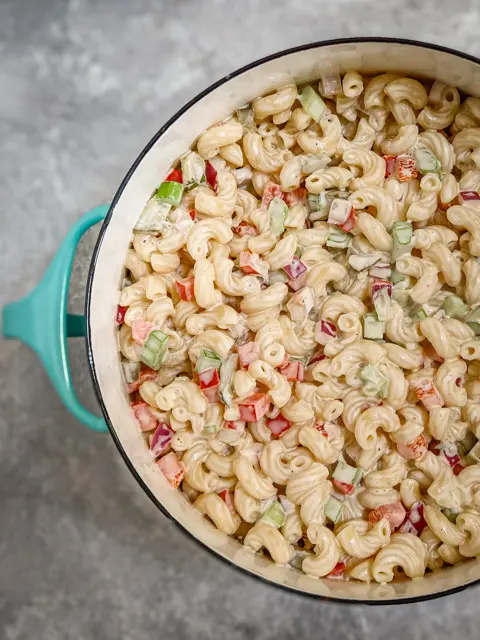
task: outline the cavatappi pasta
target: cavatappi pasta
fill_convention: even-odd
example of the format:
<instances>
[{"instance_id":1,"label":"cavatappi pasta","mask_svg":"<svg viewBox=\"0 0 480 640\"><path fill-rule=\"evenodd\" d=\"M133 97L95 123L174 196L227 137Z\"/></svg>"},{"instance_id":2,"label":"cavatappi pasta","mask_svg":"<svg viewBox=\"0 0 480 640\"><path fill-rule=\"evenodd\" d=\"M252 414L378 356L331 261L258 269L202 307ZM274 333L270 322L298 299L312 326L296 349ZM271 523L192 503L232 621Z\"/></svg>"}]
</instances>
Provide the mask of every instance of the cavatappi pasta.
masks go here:
<instances>
[{"instance_id":1,"label":"cavatappi pasta","mask_svg":"<svg viewBox=\"0 0 480 640\"><path fill-rule=\"evenodd\" d=\"M287 85L240 108L229 119L206 130L166 176L139 216L125 263L126 276L120 292L117 317L119 347L133 414L161 473L219 530L238 539L245 547L312 576L385 583L401 577L415 578L480 554L480 242L480 128L470 114L471 97L462 102L456 87L389 74L367 77L350 70L343 76L321 77L318 87Z\"/></svg>"}]
</instances>

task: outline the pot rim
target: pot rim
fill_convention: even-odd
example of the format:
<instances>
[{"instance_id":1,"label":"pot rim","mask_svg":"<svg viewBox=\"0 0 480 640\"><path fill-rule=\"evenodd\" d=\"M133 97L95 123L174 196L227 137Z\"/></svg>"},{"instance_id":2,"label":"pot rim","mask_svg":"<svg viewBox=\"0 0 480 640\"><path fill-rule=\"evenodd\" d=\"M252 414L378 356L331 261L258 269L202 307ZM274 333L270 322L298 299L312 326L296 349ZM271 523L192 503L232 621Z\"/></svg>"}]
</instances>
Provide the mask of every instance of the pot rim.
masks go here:
<instances>
[{"instance_id":1,"label":"pot rim","mask_svg":"<svg viewBox=\"0 0 480 640\"><path fill-rule=\"evenodd\" d=\"M382 43L414 46L450 54L470 61L480 65L480 59L476 57L445 46L409 39L385 37L352 37L313 42L282 50L249 63L213 83L193 98L176 112L154 135L145 146L131 166L120 184L110 205L109 211L102 224L94 250L89 269L85 297L86 337L86 351L95 393L110 433L117 448L126 465L142 489L163 515L175 524L180 531L205 549L213 557L239 572L268 585L295 595L341 604L356 605L363 604L371 606L411 604L435 599L461 592L480 583L480 579L466 584L432 594L407 598L372 600L335 598L301 591L251 572L218 553L212 548L198 538L172 516L155 496L140 476L122 446L103 400L97 376L92 348L90 314L93 279L99 253L106 231L116 205L129 181L140 163L161 136L186 112L210 93L230 80L266 63L284 56L308 50L343 44L370 43Z\"/></svg>"}]
</instances>

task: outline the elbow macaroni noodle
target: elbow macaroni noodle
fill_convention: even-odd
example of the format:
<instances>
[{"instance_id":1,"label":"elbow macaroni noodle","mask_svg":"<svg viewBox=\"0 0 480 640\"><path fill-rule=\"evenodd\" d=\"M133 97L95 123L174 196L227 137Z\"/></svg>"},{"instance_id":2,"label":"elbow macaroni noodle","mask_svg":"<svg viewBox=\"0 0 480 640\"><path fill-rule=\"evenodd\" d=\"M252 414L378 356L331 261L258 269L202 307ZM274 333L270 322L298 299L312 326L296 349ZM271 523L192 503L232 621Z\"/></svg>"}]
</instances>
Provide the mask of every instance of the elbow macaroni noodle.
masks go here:
<instances>
[{"instance_id":1,"label":"elbow macaroni noodle","mask_svg":"<svg viewBox=\"0 0 480 640\"><path fill-rule=\"evenodd\" d=\"M304 574L318 578L341 574L344 579L384 584L405 576L412 579L480 555L480 119L480 100L469 97L462 101L456 88L436 81L431 84L387 72L369 79L350 69L339 81L341 92L323 102L311 92L311 103L293 83L256 99L227 120L210 127L182 159L182 179L189 162L205 174L175 187L179 172L170 174L163 188L174 194L166 200L156 194L150 198L135 229L125 260L125 279L119 294L118 343L134 417L159 469L220 532L238 538L250 551L267 553L275 563L288 564L299 550Z\"/></svg>"}]
</instances>

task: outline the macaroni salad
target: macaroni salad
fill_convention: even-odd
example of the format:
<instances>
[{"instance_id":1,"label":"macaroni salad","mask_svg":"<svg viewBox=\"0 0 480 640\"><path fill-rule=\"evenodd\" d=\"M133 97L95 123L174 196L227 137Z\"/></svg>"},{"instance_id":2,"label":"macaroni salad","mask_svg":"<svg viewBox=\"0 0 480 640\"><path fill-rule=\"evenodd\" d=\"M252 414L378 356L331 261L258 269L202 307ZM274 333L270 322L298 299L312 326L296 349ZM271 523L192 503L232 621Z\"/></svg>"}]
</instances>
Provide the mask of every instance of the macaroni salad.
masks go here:
<instances>
[{"instance_id":1,"label":"macaroni salad","mask_svg":"<svg viewBox=\"0 0 480 640\"><path fill-rule=\"evenodd\" d=\"M385 583L401 578L414 578L480 555L480 175L480 98L461 98L455 87L385 73L369 79L351 71L321 78L318 86L286 86L239 109L231 118L208 129L170 171L146 205L137 222L127 257L117 316L119 347L133 414L160 471L213 525L250 548L312 576Z\"/></svg>"}]
</instances>

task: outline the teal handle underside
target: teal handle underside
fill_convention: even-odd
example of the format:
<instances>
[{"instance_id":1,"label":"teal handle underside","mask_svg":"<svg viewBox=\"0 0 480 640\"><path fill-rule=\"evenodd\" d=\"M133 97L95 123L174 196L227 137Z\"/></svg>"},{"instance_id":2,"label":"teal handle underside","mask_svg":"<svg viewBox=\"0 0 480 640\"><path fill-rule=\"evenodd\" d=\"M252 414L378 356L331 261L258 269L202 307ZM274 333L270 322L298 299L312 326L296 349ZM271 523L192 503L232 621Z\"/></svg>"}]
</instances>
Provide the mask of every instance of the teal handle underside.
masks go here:
<instances>
[{"instance_id":1,"label":"teal handle underside","mask_svg":"<svg viewBox=\"0 0 480 640\"><path fill-rule=\"evenodd\" d=\"M42 362L56 390L66 407L76 418L95 431L106 432L107 428L103 419L91 413L82 406L77 398L73 388L67 353L67 337L80 337L85 335L85 320L83 316L66 313L69 280L76 249L82 235L92 226L105 218L109 209L109 204L95 208L85 214L70 230L39 285L23 299L5 306L3 310L3 334L5 338L18 339L34 350Z\"/></svg>"}]
</instances>

